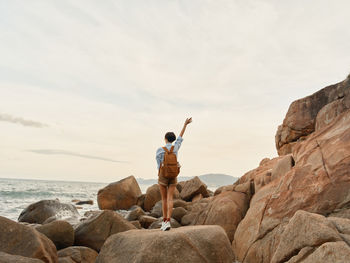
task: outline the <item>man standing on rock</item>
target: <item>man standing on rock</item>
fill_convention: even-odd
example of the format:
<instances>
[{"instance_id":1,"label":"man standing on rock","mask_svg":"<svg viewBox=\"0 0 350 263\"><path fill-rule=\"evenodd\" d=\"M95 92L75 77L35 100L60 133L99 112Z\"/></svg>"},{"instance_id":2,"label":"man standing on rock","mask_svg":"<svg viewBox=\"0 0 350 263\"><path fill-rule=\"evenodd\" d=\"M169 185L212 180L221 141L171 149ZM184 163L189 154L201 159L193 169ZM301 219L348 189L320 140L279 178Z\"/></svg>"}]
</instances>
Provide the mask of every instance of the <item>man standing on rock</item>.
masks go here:
<instances>
[{"instance_id":1,"label":"man standing on rock","mask_svg":"<svg viewBox=\"0 0 350 263\"><path fill-rule=\"evenodd\" d=\"M158 182L162 199L162 205L163 219L162 223L161 230L165 231L170 230L171 227L170 220L173 208L173 195L176 187L177 181L177 176L179 172L180 168L179 164L177 162L177 153L180 147L183 140L183 135L188 124L192 122L192 118L187 118L181 131L177 139L173 132L167 132L165 135L165 147L161 147L157 150L156 154L156 158L158 171ZM171 144L175 141L174 145Z\"/></svg>"}]
</instances>

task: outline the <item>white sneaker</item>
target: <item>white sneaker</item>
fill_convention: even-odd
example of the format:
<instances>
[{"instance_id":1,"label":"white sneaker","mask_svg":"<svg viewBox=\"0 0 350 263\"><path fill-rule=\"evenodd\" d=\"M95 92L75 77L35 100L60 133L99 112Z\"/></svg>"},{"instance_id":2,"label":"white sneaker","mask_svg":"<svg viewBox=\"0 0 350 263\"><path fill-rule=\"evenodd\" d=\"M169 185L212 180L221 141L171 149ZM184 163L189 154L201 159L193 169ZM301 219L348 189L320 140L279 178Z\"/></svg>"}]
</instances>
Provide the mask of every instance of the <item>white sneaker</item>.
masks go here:
<instances>
[{"instance_id":1,"label":"white sneaker","mask_svg":"<svg viewBox=\"0 0 350 263\"><path fill-rule=\"evenodd\" d=\"M167 231L171 229L171 226L170 221L167 221L165 224L163 231Z\"/></svg>"},{"instance_id":2,"label":"white sneaker","mask_svg":"<svg viewBox=\"0 0 350 263\"><path fill-rule=\"evenodd\" d=\"M167 222L162 221L162 223L160 229L160 230L164 231L164 230L166 223Z\"/></svg>"}]
</instances>

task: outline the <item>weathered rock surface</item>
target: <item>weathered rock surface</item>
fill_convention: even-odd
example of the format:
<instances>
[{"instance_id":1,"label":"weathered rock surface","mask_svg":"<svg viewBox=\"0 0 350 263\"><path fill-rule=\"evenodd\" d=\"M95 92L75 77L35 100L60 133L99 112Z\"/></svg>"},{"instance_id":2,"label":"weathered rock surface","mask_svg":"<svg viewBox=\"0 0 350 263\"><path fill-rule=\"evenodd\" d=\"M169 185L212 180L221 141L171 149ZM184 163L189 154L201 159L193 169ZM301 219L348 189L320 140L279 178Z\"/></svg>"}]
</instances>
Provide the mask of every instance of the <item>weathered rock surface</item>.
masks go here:
<instances>
[{"instance_id":1,"label":"weathered rock surface","mask_svg":"<svg viewBox=\"0 0 350 263\"><path fill-rule=\"evenodd\" d=\"M99 251L106 239L111 235L128 230L135 229L136 227L114 211L106 210L99 214L95 215L79 224L75 229L75 245L80 246L85 246L93 249Z\"/></svg>"},{"instance_id":2,"label":"weathered rock surface","mask_svg":"<svg viewBox=\"0 0 350 263\"><path fill-rule=\"evenodd\" d=\"M182 227L165 232L157 230L133 230L117 234L110 237L106 242L97 258L96 263L117 263L121 262L146 263L156 262L161 263L169 262L178 263L189 262L194 263L213 262L232 263L234 258L230 243L223 229L218 226L192 226L190 227Z\"/></svg>"},{"instance_id":3,"label":"weathered rock surface","mask_svg":"<svg viewBox=\"0 0 350 263\"><path fill-rule=\"evenodd\" d=\"M255 193L250 203L250 207L245 217L238 226L234 239L233 246L238 262L270 262L281 240L282 235L287 223L299 209L324 215L343 209L350 203L350 109L335 118L330 124L308 136L308 138L294 146L292 155L295 161L295 166L283 176L272 181Z\"/></svg>"},{"instance_id":4,"label":"weathered rock surface","mask_svg":"<svg viewBox=\"0 0 350 263\"><path fill-rule=\"evenodd\" d=\"M112 183L101 189L98 192L97 200L99 208L104 210L105 209L113 210L124 209L126 210L133 206L137 204L138 198L142 193L138 184L134 176L130 176L117 182Z\"/></svg>"},{"instance_id":5,"label":"weathered rock surface","mask_svg":"<svg viewBox=\"0 0 350 263\"><path fill-rule=\"evenodd\" d=\"M157 218L163 216L162 211L162 201L158 201L154 206L152 209L150 214L149 215ZM175 199L173 202L173 208L181 207L185 208L190 204L192 203L188 202L179 199Z\"/></svg>"},{"instance_id":6,"label":"weathered rock surface","mask_svg":"<svg viewBox=\"0 0 350 263\"><path fill-rule=\"evenodd\" d=\"M44 223L44 221L51 217L54 217L56 221L56 219L79 218L79 213L74 205L63 203L57 200L42 200L32 204L22 211L18 219L19 222L37 223L40 224Z\"/></svg>"},{"instance_id":7,"label":"weathered rock surface","mask_svg":"<svg viewBox=\"0 0 350 263\"><path fill-rule=\"evenodd\" d=\"M55 245L44 235L35 230L33 227L18 223L4 217L0 217L0 251L10 254L15 255L26 257L39 259L44 262L51 263L57 263L57 251Z\"/></svg>"},{"instance_id":8,"label":"weathered rock surface","mask_svg":"<svg viewBox=\"0 0 350 263\"><path fill-rule=\"evenodd\" d=\"M161 195L160 191L159 186L158 184L155 184L149 187L148 188L145 195L144 203L144 207L145 211L151 211L151 210L156 203L161 200ZM179 197L179 193L177 189L175 189L173 197L174 199L178 199Z\"/></svg>"},{"instance_id":9,"label":"weathered rock surface","mask_svg":"<svg viewBox=\"0 0 350 263\"><path fill-rule=\"evenodd\" d=\"M223 192L215 197L195 216L190 224L193 225L220 225L225 231L231 242L233 240L234 234L238 225L243 218L248 208L249 202L248 196L246 194L238 192L230 192L226 191L228 192Z\"/></svg>"},{"instance_id":10,"label":"weathered rock surface","mask_svg":"<svg viewBox=\"0 0 350 263\"><path fill-rule=\"evenodd\" d=\"M180 195L181 198L186 201L190 201L192 198L198 194L202 194L203 197L209 197L209 194L207 190L207 186L200 180L198 176L195 177L185 182L183 185Z\"/></svg>"},{"instance_id":11,"label":"weathered rock surface","mask_svg":"<svg viewBox=\"0 0 350 263\"><path fill-rule=\"evenodd\" d=\"M59 263L94 263L98 255L98 253L94 250L90 248L81 246L72 246L74 247L69 247L58 251Z\"/></svg>"},{"instance_id":12,"label":"weathered rock surface","mask_svg":"<svg viewBox=\"0 0 350 263\"><path fill-rule=\"evenodd\" d=\"M282 125L279 126L275 137L276 145L279 155L284 155L292 152L294 146L300 141L310 134L315 131L315 124L317 123L318 128L322 127L327 124L339 114L350 108L349 98L350 88L350 76L342 82L328 86L311 95L293 102L290 106L284 120ZM333 105L327 105L333 102L335 102ZM319 113L318 120L316 122L316 118ZM321 109L325 107L326 107L322 112Z\"/></svg>"},{"instance_id":13,"label":"weathered rock surface","mask_svg":"<svg viewBox=\"0 0 350 263\"><path fill-rule=\"evenodd\" d=\"M55 245L57 249L57 250L65 248L73 245L74 243L74 230L73 228L68 222L59 220L43 225L39 225L35 227L36 230L43 234L51 240Z\"/></svg>"},{"instance_id":14,"label":"weathered rock surface","mask_svg":"<svg viewBox=\"0 0 350 263\"><path fill-rule=\"evenodd\" d=\"M15 255L8 254L3 252L0 252L0 263L43 263L43 261L38 259L26 257Z\"/></svg>"},{"instance_id":15,"label":"weathered rock surface","mask_svg":"<svg viewBox=\"0 0 350 263\"><path fill-rule=\"evenodd\" d=\"M148 229L152 223L156 222L157 220L158 222L158 219L154 217L145 215L144 215L139 218L139 222L143 228L144 228Z\"/></svg>"},{"instance_id":16,"label":"weathered rock surface","mask_svg":"<svg viewBox=\"0 0 350 263\"><path fill-rule=\"evenodd\" d=\"M145 213L141 207L134 205L136 206L131 207L131 208L128 213L126 217L127 220L130 221L138 220L139 217L145 214Z\"/></svg>"},{"instance_id":17,"label":"weathered rock surface","mask_svg":"<svg viewBox=\"0 0 350 263\"><path fill-rule=\"evenodd\" d=\"M182 217L187 214L188 211L185 208L181 207L177 207L173 209L172 216L177 222L181 222Z\"/></svg>"}]
</instances>

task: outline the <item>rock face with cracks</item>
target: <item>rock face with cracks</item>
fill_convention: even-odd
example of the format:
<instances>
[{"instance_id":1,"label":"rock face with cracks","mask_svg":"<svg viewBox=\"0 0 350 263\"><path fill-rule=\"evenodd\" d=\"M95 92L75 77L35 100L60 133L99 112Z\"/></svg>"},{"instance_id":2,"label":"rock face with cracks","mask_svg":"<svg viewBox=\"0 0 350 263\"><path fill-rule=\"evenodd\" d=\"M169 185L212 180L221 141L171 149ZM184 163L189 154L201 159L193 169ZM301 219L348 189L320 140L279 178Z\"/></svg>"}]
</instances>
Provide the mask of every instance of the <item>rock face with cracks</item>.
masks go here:
<instances>
[{"instance_id":1,"label":"rock face with cracks","mask_svg":"<svg viewBox=\"0 0 350 263\"><path fill-rule=\"evenodd\" d=\"M294 146L292 154L295 161L295 166L285 174L261 188L253 197L250 203L250 207L245 217L238 226L234 239L233 248L239 262L271 262L277 248L280 243L282 235L287 223L299 209L324 215L347 208L350 201L350 109L339 115L328 125L313 133L305 140Z\"/></svg>"}]
</instances>

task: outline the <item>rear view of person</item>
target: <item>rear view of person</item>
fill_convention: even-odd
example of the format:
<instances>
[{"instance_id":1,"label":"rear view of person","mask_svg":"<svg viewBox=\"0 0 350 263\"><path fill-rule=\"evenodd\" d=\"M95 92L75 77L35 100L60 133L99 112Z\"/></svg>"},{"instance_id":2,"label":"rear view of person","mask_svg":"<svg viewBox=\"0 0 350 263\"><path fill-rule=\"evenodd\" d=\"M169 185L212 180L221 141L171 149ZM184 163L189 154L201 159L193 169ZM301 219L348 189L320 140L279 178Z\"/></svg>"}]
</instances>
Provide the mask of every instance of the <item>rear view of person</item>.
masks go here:
<instances>
[{"instance_id":1,"label":"rear view of person","mask_svg":"<svg viewBox=\"0 0 350 263\"><path fill-rule=\"evenodd\" d=\"M161 230L166 231L171 228L170 221L171 216L173 208L173 195L176 187L177 181L177 176L180 171L180 166L177 160L177 154L183 140L183 135L188 124L192 122L192 118L187 118L181 131L179 136L177 138L173 132L167 132L165 135L165 141L166 145L158 149L156 153L156 157L158 172L158 182L162 199L162 204L163 220ZM175 141L174 145L171 144Z\"/></svg>"}]
</instances>

